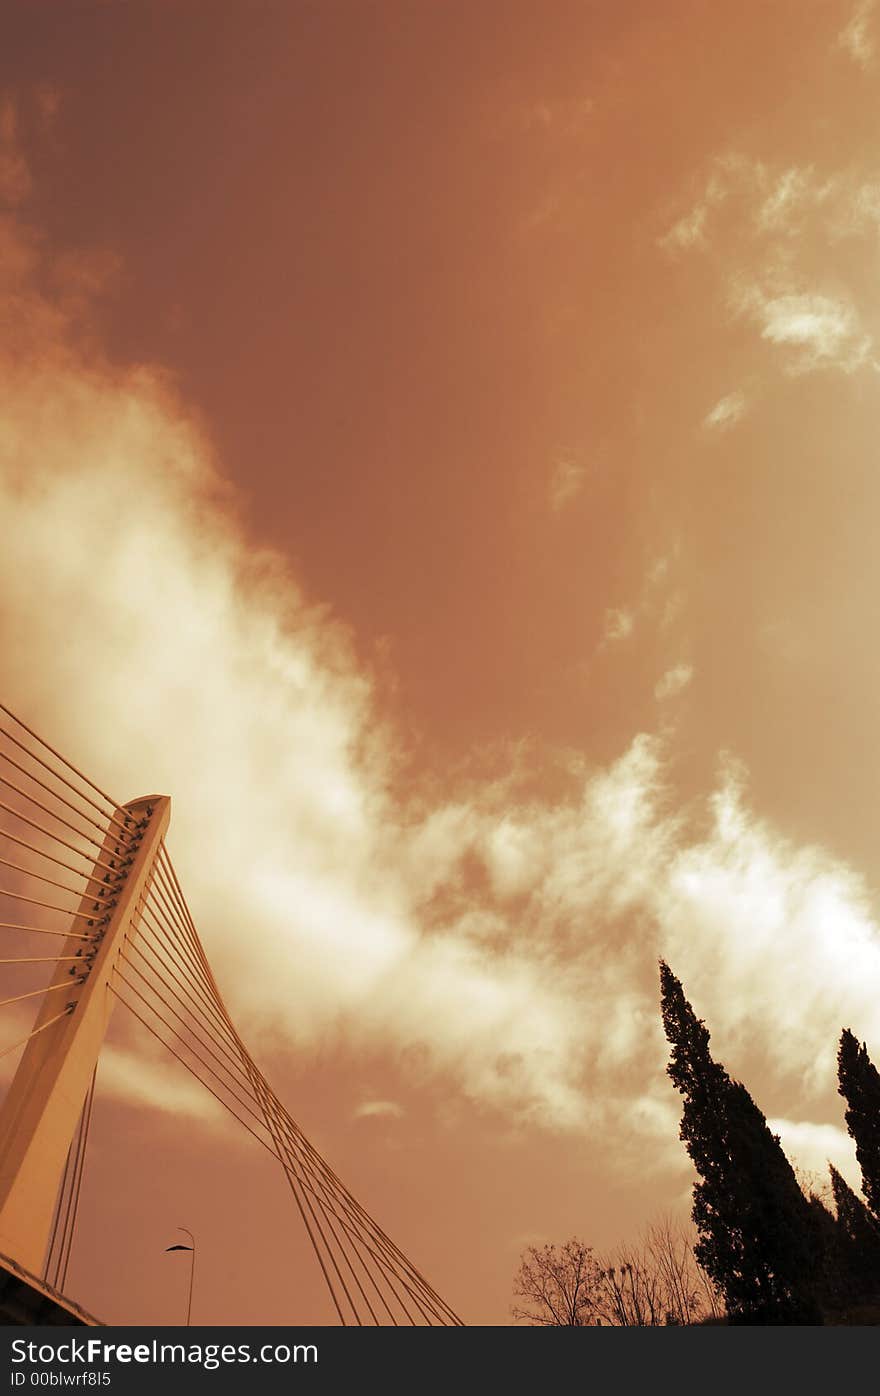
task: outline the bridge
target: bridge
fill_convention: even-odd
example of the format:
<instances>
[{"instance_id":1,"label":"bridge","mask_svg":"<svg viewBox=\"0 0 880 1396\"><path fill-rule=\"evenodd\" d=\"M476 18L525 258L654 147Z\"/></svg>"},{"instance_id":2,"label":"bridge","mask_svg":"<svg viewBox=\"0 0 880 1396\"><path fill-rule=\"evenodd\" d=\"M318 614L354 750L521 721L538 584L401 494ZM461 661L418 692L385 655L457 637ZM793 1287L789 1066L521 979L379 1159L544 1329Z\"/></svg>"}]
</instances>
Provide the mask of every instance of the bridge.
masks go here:
<instances>
[{"instance_id":1,"label":"bridge","mask_svg":"<svg viewBox=\"0 0 880 1396\"><path fill-rule=\"evenodd\" d=\"M459 1325L463 1322L349 1190L277 1096L242 1039L225 1004L166 844L171 816L171 798L157 794L121 803L111 797L11 710L0 703L0 975L0 1027L9 1024L8 1040L0 1036L0 1059L18 1060L0 1111L0 1318L9 1323L99 1323L65 1293L79 1210L99 1057L115 1008L132 1015L280 1167L314 1265L315 1280L327 1291L330 1321L344 1325Z\"/></svg>"}]
</instances>

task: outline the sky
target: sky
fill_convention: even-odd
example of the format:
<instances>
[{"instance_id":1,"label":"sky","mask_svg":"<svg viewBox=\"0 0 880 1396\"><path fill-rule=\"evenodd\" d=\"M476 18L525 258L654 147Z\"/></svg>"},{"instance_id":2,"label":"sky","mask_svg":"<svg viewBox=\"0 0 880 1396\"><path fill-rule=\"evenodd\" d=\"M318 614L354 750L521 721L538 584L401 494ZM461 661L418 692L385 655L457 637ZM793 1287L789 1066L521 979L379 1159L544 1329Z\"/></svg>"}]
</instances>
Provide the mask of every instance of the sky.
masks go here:
<instances>
[{"instance_id":1,"label":"sky","mask_svg":"<svg viewBox=\"0 0 880 1396\"><path fill-rule=\"evenodd\" d=\"M72 3L8 6L0 66L0 697L116 796L171 795L169 847L229 1009L279 1095L353 1191L468 1323L509 1323L513 1275L524 1246L578 1235L605 1252L663 1214L687 1215L691 1182L658 1014L657 957L669 959L729 1072L746 1083L798 1167L859 1177L835 1082L835 1044L845 1025L880 1059L880 871L873 837L880 766L876 661L880 271L880 8L870 0L486 2ZM183 1223L200 1237L194 1321L332 1322L282 1180L120 1013L104 1050L70 1293L108 1321L179 1322L186 1280L163 1250Z\"/></svg>"}]
</instances>

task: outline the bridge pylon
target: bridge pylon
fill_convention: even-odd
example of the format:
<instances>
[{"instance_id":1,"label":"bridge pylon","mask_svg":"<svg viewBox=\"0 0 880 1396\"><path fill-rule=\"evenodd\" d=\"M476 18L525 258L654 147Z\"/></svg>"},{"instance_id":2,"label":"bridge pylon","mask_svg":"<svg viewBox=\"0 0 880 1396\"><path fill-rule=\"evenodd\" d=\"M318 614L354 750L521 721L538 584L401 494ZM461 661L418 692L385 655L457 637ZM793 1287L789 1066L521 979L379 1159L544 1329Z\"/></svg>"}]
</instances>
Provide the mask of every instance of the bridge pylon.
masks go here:
<instances>
[{"instance_id":1,"label":"bridge pylon","mask_svg":"<svg viewBox=\"0 0 880 1396\"><path fill-rule=\"evenodd\" d=\"M151 795L118 808L97 857L55 973L47 989L38 1018L0 1112L0 1251L34 1274L42 1273L65 1163L93 1075L116 998L108 985L127 938L137 933L140 906L149 889L155 861L170 819L170 798ZM81 927L89 927L85 940Z\"/></svg>"}]
</instances>

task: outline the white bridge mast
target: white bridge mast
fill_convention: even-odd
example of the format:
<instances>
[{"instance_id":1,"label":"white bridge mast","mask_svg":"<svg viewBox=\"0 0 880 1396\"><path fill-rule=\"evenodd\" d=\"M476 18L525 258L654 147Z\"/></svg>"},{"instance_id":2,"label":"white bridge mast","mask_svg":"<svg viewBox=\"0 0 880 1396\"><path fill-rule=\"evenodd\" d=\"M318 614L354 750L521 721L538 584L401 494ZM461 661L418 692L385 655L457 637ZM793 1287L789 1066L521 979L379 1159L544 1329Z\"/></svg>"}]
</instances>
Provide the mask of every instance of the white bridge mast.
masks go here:
<instances>
[{"instance_id":1,"label":"white bridge mast","mask_svg":"<svg viewBox=\"0 0 880 1396\"><path fill-rule=\"evenodd\" d=\"M115 1002L108 984L127 935L136 933L138 910L170 819L170 798L157 796L140 799L119 808L101 849L61 955L82 960L71 972L65 959L58 966L0 1113L0 1251L36 1275L42 1271L63 1170ZM92 928L87 941L81 938L85 927ZM120 833L122 824L127 824L128 840Z\"/></svg>"}]
</instances>

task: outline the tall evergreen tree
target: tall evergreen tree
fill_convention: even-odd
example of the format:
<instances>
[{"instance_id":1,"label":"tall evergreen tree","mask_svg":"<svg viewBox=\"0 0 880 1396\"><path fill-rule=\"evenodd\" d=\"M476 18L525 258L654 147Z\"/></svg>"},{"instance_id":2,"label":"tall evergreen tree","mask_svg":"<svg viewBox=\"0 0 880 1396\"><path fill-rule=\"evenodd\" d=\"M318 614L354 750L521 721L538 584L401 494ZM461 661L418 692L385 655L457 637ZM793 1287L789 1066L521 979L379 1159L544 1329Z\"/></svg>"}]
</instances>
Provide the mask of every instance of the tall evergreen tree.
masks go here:
<instances>
[{"instance_id":1,"label":"tall evergreen tree","mask_svg":"<svg viewBox=\"0 0 880 1396\"><path fill-rule=\"evenodd\" d=\"M687 1000L680 982L661 960L661 1009L664 1028L672 1049L668 1074L685 1099L680 1134L701 1179L694 1187L693 1219L699 1234L695 1257L723 1294L731 1321L749 1323L821 1323L816 1295L817 1256L811 1213L788 1160L744 1085L731 1079L722 1065L714 1061L709 1050L710 1034Z\"/></svg>"},{"instance_id":2,"label":"tall evergreen tree","mask_svg":"<svg viewBox=\"0 0 880 1396\"><path fill-rule=\"evenodd\" d=\"M814 1292L823 1311L839 1311L852 1301L854 1290L850 1275L848 1243L836 1217L820 1196L812 1192L805 1194L810 1221L810 1242L812 1250L811 1272Z\"/></svg>"},{"instance_id":3,"label":"tall evergreen tree","mask_svg":"<svg viewBox=\"0 0 880 1396\"><path fill-rule=\"evenodd\" d=\"M833 1165L828 1164L836 1210L841 1252L842 1270L846 1278L849 1298L874 1299L880 1292L880 1224L873 1217L863 1201L856 1195Z\"/></svg>"},{"instance_id":4,"label":"tall evergreen tree","mask_svg":"<svg viewBox=\"0 0 880 1396\"><path fill-rule=\"evenodd\" d=\"M838 1068L839 1092L846 1100L848 1108L845 1113L847 1128L855 1143L857 1158L861 1169L864 1195L874 1216L880 1220L880 1073L871 1061L865 1045L860 1045L849 1029L843 1029L838 1054Z\"/></svg>"}]
</instances>

